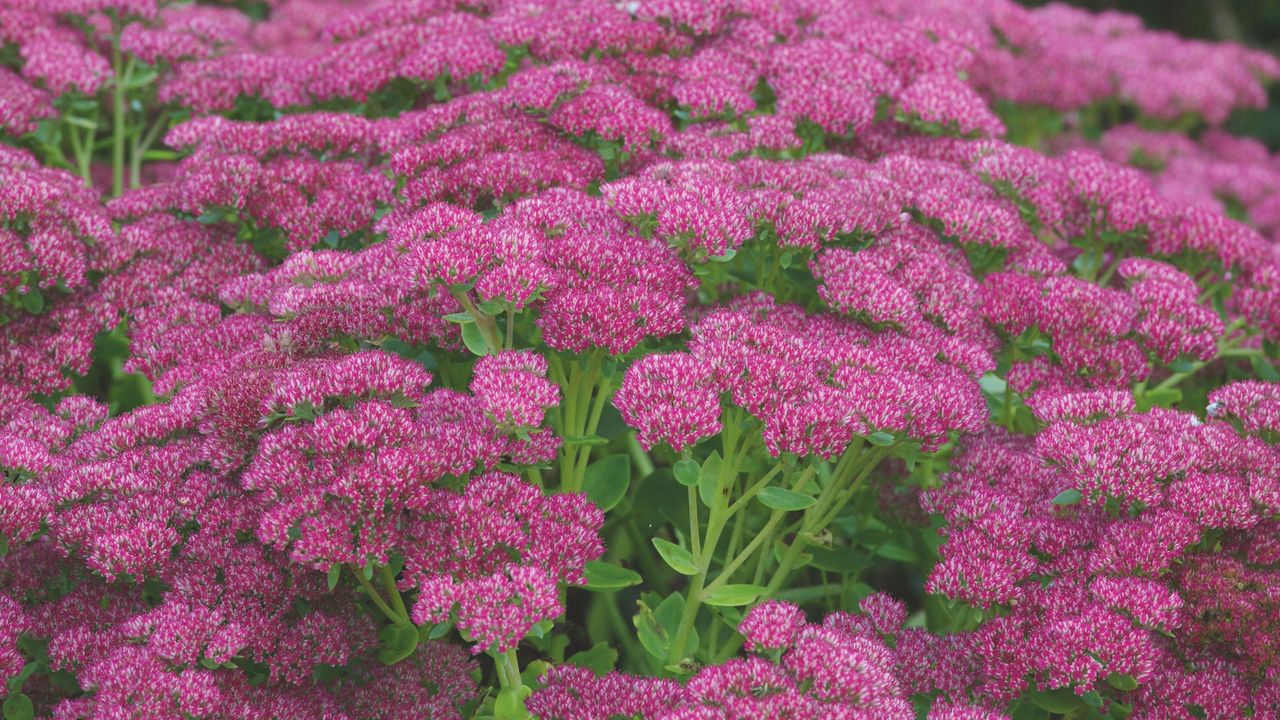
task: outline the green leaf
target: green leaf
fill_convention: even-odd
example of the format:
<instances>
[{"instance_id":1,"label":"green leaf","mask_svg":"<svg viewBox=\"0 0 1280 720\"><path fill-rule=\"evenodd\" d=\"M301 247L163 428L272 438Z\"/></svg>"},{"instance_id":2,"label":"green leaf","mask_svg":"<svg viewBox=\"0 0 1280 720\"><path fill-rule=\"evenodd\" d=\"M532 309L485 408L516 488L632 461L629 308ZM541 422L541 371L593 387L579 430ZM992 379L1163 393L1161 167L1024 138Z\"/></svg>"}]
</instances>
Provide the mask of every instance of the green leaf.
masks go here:
<instances>
[{"instance_id":1,"label":"green leaf","mask_svg":"<svg viewBox=\"0 0 1280 720\"><path fill-rule=\"evenodd\" d=\"M584 573L587 579L585 589L595 591L611 591L636 585L642 582L641 576L635 572L614 564L598 560L586 562L584 569Z\"/></svg>"},{"instance_id":2,"label":"green leaf","mask_svg":"<svg viewBox=\"0 0 1280 720\"><path fill-rule=\"evenodd\" d=\"M876 550L876 554L887 559L902 562L912 563L918 560L918 555L911 549L899 544L890 542L881 546Z\"/></svg>"},{"instance_id":3,"label":"green leaf","mask_svg":"<svg viewBox=\"0 0 1280 720\"><path fill-rule=\"evenodd\" d=\"M605 642L600 642L589 649L576 653L568 658L566 663L589 669L598 676L604 676L613 669L618 657L618 651Z\"/></svg>"},{"instance_id":4,"label":"green leaf","mask_svg":"<svg viewBox=\"0 0 1280 720\"><path fill-rule=\"evenodd\" d=\"M895 438L892 434L882 431L876 431L867 436L867 441L872 444L878 446L888 446L894 443Z\"/></svg>"},{"instance_id":5,"label":"green leaf","mask_svg":"<svg viewBox=\"0 0 1280 720\"><path fill-rule=\"evenodd\" d=\"M490 353L489 345L482 332L476 323L472 322L471 323L463 324L461 334L463 342L466 348L475 355L480 356L484 356Z\"/></svg>"},{"instance_id":6,"label":"green leaf","mask_svg":"<svg viewBox=\"0 0 1280 720\"><path fill-rule=\"evenodd\" d=\"M35 672L42 668L43 662L34 660L26 663L21 671L16 675L8 679L5 684L9 693L16 693Z\"/></svg>"},{"instance_id":7,"label":"green leaf","mask_svg":"<svg viewBox=\"0 0 1280 720\"><path fill-rule=\"evenodd\" d=\"M672 470L675 478L680 484L689 487L697 486L702 474L702 468L697 462L691 459L682 459L675 463Z\"/></svg>"},{"instance_id":8,"label":"green leaf","mask_svg":"<svg viewBox=\"0 0 1280 720\"><path fill-rule=\"evenodd\" d=\"M1258 355L1251 355L1250 361L1253 371L1262 379L1269 382L1273 382L1280 381L1280 372L1266 359Z\"/></svg>"},{"instance_id":9,"label":"green leaf","mask_svg":"<svg viewBox=\"0 0 1280 720\"><path fill-rule=\"evenodd\" d=\"M711 508L714 504L720 470L723 462L721 455L718 451L711 454L702 465L698 486L699 496L704 505Z\"/></svg>"},{"instance_id":10,"label":"green leaf","mask_svg":"<svg viewBox=\"0 0 1280 720\"><path fill-rule=\"evenodd\" d=\"M1038 706L1050 712L1067 714L1073 712L1079 708L1081 704L1080 698L1068 688L1059 688L1049 691L1036 691L1030 694L1031 700Z\"/></svg>"},{"instance_id":11,"label":"green leaf","mask_svg":"<svg viewBox=\"0 0 1280 720\"><path fill-rule=\"evenodd\" d=\"M333 591L337 585L341 575L342 570L342 566L335 564L329 570L327 576L327 586L329 591Z\"/></svg>"},{"instance_id":12,"label":"green leaf","mask_svg":"<svg viewBox=\"0 0 1280 720\"><path fill-rule=\"evenodd\" d=\"M96 123L89 119L80 117L73 115L67 115L62 118L67 124L84 129L92 130L96 130L97 126Z\"/></svg>"},{"instance_id":13,"label":"green leaf","mask_svg":"<svg viewBox=\"0 0 1280 720\"><path fill-rule=\"evenodd\" d=\"M22 693L12 695L4 701L2 708L3 720L32 720L34 717L34 707L32 702L29 697Z\"/></svg>"},{"instance_id":14,"label":"green leaf","mask_svg":"<svg viewBox=\"0 0 1280 720\"><path fill-rule=\"evenodd\" d=\"M1152 407L1157 407L1171 408L1181 401L1183 397L1182 391L1177 388L1162 388L1147 391L1142 394L1137 403L1139 411L1143 411L1148 410Z\"/></svg>"},{"instance_id":15,"label":"green leaf","mask_svg":"<svg viewBox=\"0 0 1280 720\"><path fill-rule=\"evenodd\" d=\"M653 657L659 659L665 659L670 640L653 610L643 601L638 601L638 613L632 619L637 632L637 636L645 650Z\"/></svg>"},{"instance_id":16,"label":"green leaf","mask_svg":"<svg viewBox=\"0 0 1280 720\"><path fill-rule=\"evenodd\" d=\"M419 632L416 626L409 624L393 624L385 626L379 630L378 634L381 644L378 653L378 659L385 664L390 665L400 661L412 655L416 649L419 641Z\"/></svg>"},{"instance_id":17,"label":"green leaf","mask_svg":"<svg viewBox=\"0 0 1280 720\"><path fill-rule=\"evenodd\" d=\"M750 584L726 584L715 589L711 592L704 596L704 602L708 605L720 607L735 607L747 605L754 601L767 589L762 586Z\"/></svg>"},{"instance_id":18,"label":"green leaf","mask_svg":"<svg viewBox=\"0 0 1280 720\"><path fill-rule=\"evenodd\" d=\"M1130 675L1117 673L1112 673L1107 677L1107 681L1110 686L1124 692L1132 691L1138 687L1138 683L1136 679Z\"/></svg>"},{"instance_id":19,"label":"green leaf","mask_svg":"<svg viewBox=\"0 0 1280 720\"><path fill-rule=\"evenodd\" d=\"M1082 494L1078 489L1072 488L1063 491L1053 498L1052 503L1056 505L1072 505L1080 502L1083 498Z\"/></svg>"},{"instance_id":20,"label":"green leaf","mask_svg":"<svg viewBox=\"0 0 1280 720\"><path fill-rule=\"evenodd\" d=\"M812 496L777 487L765 487L756 497L765 506L776 510L791 511L801 510L811 506L816 503L816 499Z\"/></svg>"},{"instance_id":21,"label":"green leaf","mask_svg":"<svg viewBox=\"0 0 1280 720\"><path fill-rule=\"evenodd\" d=\"M476 306L480 311L489 315L496 315L500 313L505 312L508 307L508 303L504 300L496 299L490 299L480 303Z\"/></svg>"},{"instance_id":22,"label":"green leaf","mask_svg":"<svg viewBox=\"0 0 1280 720\"><path fill-rule=\"evenodd\" d=\"M542 639L554 628L554 621L550 619L544 619L531 627L526 635L531 638Z\"/></svg>"},{"instance_id":23,"label":"green leaf","mask_svg":"<svg viewBox=\"0 0 1280 720\"><path fill-rule=\"evenodd\" d=\"M867 560L862 550L844 546L838 546L833 548L814 547L811 552L813 559L811 563L813 567L830 572L848 573L859 569L865 565Z\"/></svg>"},{"instance_id":24,"label":"green leaf","mask_svg":"<svg viewBox=\"0 0 1280 720\"><path fill-rule=\"evenodd\" d=\"M42 294L38 288L30 287L27 293L21 295L21 303L23 308L28 312L32 314L38 314L42 312L45 306L45 301Z\"/></svg>"},{"instance_id":25,"label":"green leaf","mask_svg":"<svg viewBox=\"0 0 1280 720\"><path fill-rule=\"evenodd\" d=\"M591 446L607 444L610 440L599 435L567 435L562 438L565 445Z\"/></svg>"},{"instance_id":26,"label":"green leaf","mask_svg":"<svg viewBox=\"0 0 1280 720\"><path fill-rule=\"evenodd\" d=\"M738 252L737 248L729 248L723 255L715 256L709 256L708 259L713 262L728 262L735 258Z\"/></svg>"},{"instance_id":27,"label":"green leaf","mask_svg":"<svg viewBox=\"0 0 1280 720\"><path fill-rule=\"evenodd\" d=\"M474 323L474 317L468 312L458 312L444 315L442 319L448 322L455 323L461 325L472 323Z\"/></svg>"},{"instance_id":28,"label":"green leaf","mask_svg":"<svg viewBox=\"0 0 1280 720\"><path fill-rule=\"evenodd\" d=\"M584 478L583 488L591 501L606 512L614 508L623 499L630 485L631 465L629 456L622 454L614 454L593 463L587 467Z\"/></svg>"},{"instance_id":29,"label":"green leaf","mask_svg":"<svg viewBox=\"0 0 1280 720\"><path fill-rule=\"evenodd\" d=\"M921 454L921 445L917 442L906 442L894 449L895 456L900 457L904 462L908 473L913 472L917 462Z\"/></svg>"},{"instance_id":30,"label":"green leaf","mask_svg":"<svg viewBox=\"0 0 1280 720\"><path fill-rule=\"evenodd\" d=\"M1109 716L1114 720L1125 720L1131 716L1133 711L1132 706L1119 702L1111 702Z\"/></svg>"},{"instance_id":31,"label":"green leaf","mask_svg":"<svg viewBox=\"0 0 1280 720\"><path fill-rule=\"evenodd\" d=\"M494 720L524 720L533 716L526 710L525 701L531 691L526 686L501 688L494 702Z\"/></svg>"},{"instance_id":32,"label":"green leaf","mask_svg":"<svg viewBox=\"0 0 1280 720\"><path fill-rule=\"evenodd\" d=\"M685 607L685 596L680 592L673 592L661 602L655 610L656 617L668 636L673 637L677 634ZM696 633L690 635L686 652L690 654L697 649L698 643Z\"/></svg>"},{"instance_id":33,"label":"green leaf","mask_svg":"<svg viewBox=\"0 0 1280 720\"><path fill-rule=\"evenodd\" d=\"M1051 714L1028 699L1024 697L1016 702L1010 713L1012 720L1050 720Z\"/></svg>"},{"instance_id":34,"label":"green leaf","mask_svg":"<svg viewBox=\"0 0 1280 720\"><path fill-rule=\"evenodd\" d=\"M691 554L688 550L680 546L660 538L653 538L652 543L667 564L678 573L689 576L697 575L698 571Z\"/></svg>"},{"instance_id":35,"label":"green leaf","mask_svg":"<svg viewBox=\"0 0 1280 720\"><path fill-rule=\"evenodd\" d=\"M453 628L453 621L447 621L435 625L429 628L425 626L419 627L420 642L424 634L426 639L433 640L437 640L447 635Z\"/></svg>"}]
</instances>

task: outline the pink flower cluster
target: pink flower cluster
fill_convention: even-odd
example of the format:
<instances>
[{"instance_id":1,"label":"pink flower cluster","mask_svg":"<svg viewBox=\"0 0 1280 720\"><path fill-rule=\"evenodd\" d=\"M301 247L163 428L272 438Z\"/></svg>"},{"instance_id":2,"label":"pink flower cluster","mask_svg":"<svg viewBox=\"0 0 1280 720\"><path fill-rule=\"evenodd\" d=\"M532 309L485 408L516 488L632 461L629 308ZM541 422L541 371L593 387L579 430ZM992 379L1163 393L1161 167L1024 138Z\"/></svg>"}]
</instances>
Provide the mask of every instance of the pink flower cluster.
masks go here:
<instances>
[{"instance_id":1,"label":"pink flower cluster","mask_svg":"<svg viewBox=\"0 0 1280 720\"><path fill-rule=\"evenodd\" d=\"M688 355L653 356L631 367L615 400L625 419L637 427L639 439L648 446L664 441L677 450L720 431L720 395L762 422L764 443L774 456L784 452L828 458L840 455L856 437L884 431L917 439L929 447L941 444L950 432L979 430L985 423L985 407L970 374L963 368L937 359L938 352L893 331L878 333L862 325L829 315L807 315L796 305L779 305L766 295L744 296L736 306L708 312L693 328Z\"/></svg>"},{"instance_id":2,"label":"pink flower cluster","mask_svg":"<svg viewBox=\"0 0 1280 720\"><path fill-rule=\"evenodd\" d=\"M827 615L821 624L810 624L797 605L773 600L756 606L742 620L739 629L753 655L700 669L683 686L672 681L632 677L615 673L598 678L588 670L567 665L553 668L543 680L545 685L528 702L529 711L550 720L602 720L618 716L671 720L702 718L742 719L764 717L789 718L915 718L917 713L906 698L913 691L935 691L923 666L930 661L924 653L936 653L942 648L929 648L932 636L919 629L903 629L907 608L888 596L877 594L863 599L857 613L837 612ZM929 720L998 719L1008 717L964 703L943 701L928 713Z\"/></svg>"},{"instance_id":3,"label":"pink flower cluster","mask_svg":"<svg viewBox=\"0 0 1280 720\"><path fill-rule=\"evenodd\" d=\"M993 0L637 0L299 0L205 4L126 0L0 1L0 177L0 681L0 692L40 717L455 718L524 709L545 718L910 718L994 720L1049 699L1144 718L1275 718L1280 702L1280 370L1280 163L1261 146L1219 130L1234 108L1261 106L1280 63L1261 52L1151 32L1130 16ZM1033 149L1015 144L1017 103L1074 112L1113 107L1142 122L1109 127L1097 142L1064 133ZM644 623L658 592L686 603L660 634ZM1189 113L1209 126L1196 137L1142 129ZM803 575L805 607L775 599ZM888 570L911 604L882 594ZM93 188L94 175L113 177L112 199ZM832 599L819 625L805 613Z\"/></svg>"},{"instance_id":4,"label":"pink flower cluster","mask_svg":"<svg viewBox=\"0 0 1280 720\"><path fill-rule=\"evenodd\" d=\"M1068 396L1046 417L1051 424L1034 441L995 430L966 442L943 488L925 493L925 506L948 520L940 561L929 578L930 589L978 606L1007 608L983 622L970 639L981 670L969 692L1002 701L1026 691L1029 682L1042 690L1070 686L1078 694L1106 688L1118 676L1130 678L1138 689L1130 699L1135 717L1166 717L1190 704L1213 717L1227 717L1270 708L1275 653L1280 637L1275 626L1276 548L1273 537L1280 479L1275 448L1216 419L1205 423L1186 413L1158 409L1139 415L1119 397L1095 394ZM1265 411L1243 400L1260 390L1246 385L1229 385L1220 392L1247 428L1265 420Z\"/></svg>"}]
</instances>

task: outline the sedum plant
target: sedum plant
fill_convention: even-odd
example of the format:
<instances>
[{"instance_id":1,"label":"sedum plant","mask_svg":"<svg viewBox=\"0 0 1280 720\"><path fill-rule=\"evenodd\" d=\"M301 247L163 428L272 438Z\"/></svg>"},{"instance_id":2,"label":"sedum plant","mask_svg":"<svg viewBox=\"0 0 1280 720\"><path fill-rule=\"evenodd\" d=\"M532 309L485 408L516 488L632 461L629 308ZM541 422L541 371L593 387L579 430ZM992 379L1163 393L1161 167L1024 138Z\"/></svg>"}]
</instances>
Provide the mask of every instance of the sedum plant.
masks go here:
<instances>
[{"instance_id":1,"label":"sedum plant","mask_svg":"<svg viewBox=\"0 0 1280 720\"><path fill-rule=\"evenodd\" d=\"M1280 211L1280 164L1263 145L1222 130L1234 111L1262 106L1280 63L1262 52L1152 32L1131 16L1007 1L475 0L168 2L157 0L0 0L0 690L4 720L142 717L181 720L926 718L931 720L1280 717Z\"/></svg>"}]
</instances>

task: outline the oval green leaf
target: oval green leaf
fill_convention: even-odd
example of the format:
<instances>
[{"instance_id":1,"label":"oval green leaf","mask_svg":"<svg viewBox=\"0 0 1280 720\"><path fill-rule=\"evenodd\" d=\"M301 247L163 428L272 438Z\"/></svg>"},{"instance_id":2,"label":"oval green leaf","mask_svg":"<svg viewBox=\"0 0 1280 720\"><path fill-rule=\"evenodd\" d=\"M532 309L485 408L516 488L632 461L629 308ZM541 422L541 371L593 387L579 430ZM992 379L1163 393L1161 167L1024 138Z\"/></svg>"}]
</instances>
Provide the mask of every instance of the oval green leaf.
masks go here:
<instances>
[{"instance_id":1,"label":"oval green leaf","mask_svg":"<svg viewBox=\"0 0 1280 720\"><path fill-rule=\"evenodd\" d=\"M704 597L704 604L720 607L735 607L747 605L756 600L766 589L762 586L751 584L727 584L714 589Z\"/></svg>"},{"instance_id":2,"label":"oval green leaf","mask_svg":"<svg viewBox=\"0 0 1280 720\"><path fill-rule=\"evenodd\" d=\"M790 511L802 510L816 503L816 499L812 496L777 487L765 487L757 496L758 501L767 507L777 510Z\"/></svg>"},{"instance_id":3,"label":"oval green leaf","mask_svg":"<svg viewBox=\"0 0 1280 720\"><path fill-rule=\"evenodd\" d=\"M32 720L34 717L34 707L32 702L29 697L22 693L18 693L11 696L5 700L2 707L2 711L4 720Z\"/></svg>"},{"instance_id":4,"label":"oval green leaf","mask_svg":"<svg viewBox=\"0 0 1280 720\"><path fill-rule=\"evenodd\" d=\"M419 641L419 635L418 628L411 624L391 624L383 627L378 633L381 644L378 653L378 658L383 664L391 665L412 655L416 649Z\"/></svg>"},{"instance_id":5,"label":"oval green leaf","mask_svg":"<svg viewBox=\"0 0 1280 720\"><path fill-rule=\"evenodd\" d=\"M867 436L868 443L878 446L889 446L895 441L895 437L891 434L883 431L876 431Z\"/></svg>"},{"instance_id":6,"label":"oval green leaf","mask_svg":"<svg viewBox=\"0 0 1280 720\"><path fill-rule=\"evenodd\" d=\"M606 512L617 506L625 496L630 484L631 465L629 456L622 454L614 454L589 465L585 473L583 488L590 500Z\"/></svg>"},{"instance_id":7,"label":"oval green leaf","mask_svg":"<svg viewBox=\"0 0 1280 720\"><path fill-rule=\"evenodd\" d=\"M1112 673L1107 678L1108 684L1118 690L1128 692L1136 689L1139 685L1136 679L1131 675L1116 673Z\"/></svg>"},{"instance_id":8,"label":"oval green leaf","mask_svg":"<svg viewBox=\"0 0 1280 720\"><path fill-rule=\"evenodd\" d=\"M1056 505L1072 505L1080 502L1083 497L1081 492L1077 489L1073 488L1069 488L1056 496L1051 502Z\"/></svg>"},{"instance_id":9,"label":"oval green leaf","mask_svg":"<svg viewBox=\"0 0 1280 720\"><path fill-rule=\"evenodd\" d=\"M675 479L682 485L689 487L697 486L702 474L702 468L696 461L689 459L683 459L675 463L672 470Z\"/></svg>"},{"instance_id":10,"label":"oval green leaf","mask_svg":"<svg viewBox=\"0 0 1280 720\"><path fill-rule=\"evenodd\" d=\"M668 566L679 573L688 576L697 575L698 570L689 551L681 546L659 538L653 538L652 543Z\"/></svg>"},{"instance_id":11,"label":"oval green leaf","mask_svg":"<svg viewBox=\"0 0 1280 720\"><path fill-rule=\"evenodd\" d=\"M642 582L641 576L633 571L604 561L595 560L587 562L584 567L584 573L587 579L586 589L594 591L610 591L633 586Z\"/></svg>"}]
</instances>

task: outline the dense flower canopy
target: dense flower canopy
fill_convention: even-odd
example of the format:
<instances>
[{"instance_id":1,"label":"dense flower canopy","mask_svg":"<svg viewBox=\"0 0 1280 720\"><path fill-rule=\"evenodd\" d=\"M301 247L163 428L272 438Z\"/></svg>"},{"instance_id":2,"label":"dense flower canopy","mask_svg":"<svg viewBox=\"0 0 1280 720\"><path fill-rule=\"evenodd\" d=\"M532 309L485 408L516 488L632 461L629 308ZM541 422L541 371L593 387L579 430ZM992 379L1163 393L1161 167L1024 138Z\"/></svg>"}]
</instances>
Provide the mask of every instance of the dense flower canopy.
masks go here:
<instances>
[{"instance_id":1,"label":"dense flower canopy","mask_svg":"<svg viewBox=\"0 0 1280 720\"><path fill-rule=\"evenodd\" d=\"M514 718L706 720L740 718L1280 718L1280 327L1280 158L1223 128L1235 110L1263 107L1280 62L1263 52L1154 32L1129 15L991 0L273 0L249 3L148 0L0 0L0 528L0 697L10 718L284 719Z\"/></svg>"}]
</instances>

